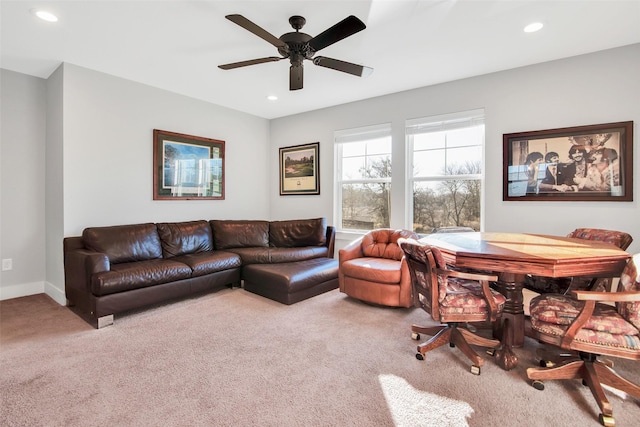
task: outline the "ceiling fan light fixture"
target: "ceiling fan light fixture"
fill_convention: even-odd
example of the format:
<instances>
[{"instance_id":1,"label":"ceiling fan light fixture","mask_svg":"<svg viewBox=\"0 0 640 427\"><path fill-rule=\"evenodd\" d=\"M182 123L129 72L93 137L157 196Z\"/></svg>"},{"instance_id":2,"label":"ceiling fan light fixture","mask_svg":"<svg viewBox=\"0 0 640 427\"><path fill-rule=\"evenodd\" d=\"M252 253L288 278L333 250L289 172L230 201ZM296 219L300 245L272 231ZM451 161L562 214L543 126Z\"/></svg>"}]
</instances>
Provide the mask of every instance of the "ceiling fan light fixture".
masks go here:
<instances>
[{"instance_id":1,"label":"ceiling fan light fixture","mask_svg":"<svg viewBox=\"0 0 640 427\"><path fill-rule=\"evenodd\" d=\"M49 22L56 22L58 21L58 17L54 14L48 11L39 9L31 9L30 12L35 16L42 20Z\"/></svg>"},{"instance_id":2,"label":"ceiling fan light fixture","mask_svg":"<svg viewBox=\"0 0 640 427\"><path fill-rule=\"evenodd\" d=\"M524 27L524 32L529 33L537 32L538 31L543 28L544 25L540 22L534 22Z\"/></svg>"}]
</instances>

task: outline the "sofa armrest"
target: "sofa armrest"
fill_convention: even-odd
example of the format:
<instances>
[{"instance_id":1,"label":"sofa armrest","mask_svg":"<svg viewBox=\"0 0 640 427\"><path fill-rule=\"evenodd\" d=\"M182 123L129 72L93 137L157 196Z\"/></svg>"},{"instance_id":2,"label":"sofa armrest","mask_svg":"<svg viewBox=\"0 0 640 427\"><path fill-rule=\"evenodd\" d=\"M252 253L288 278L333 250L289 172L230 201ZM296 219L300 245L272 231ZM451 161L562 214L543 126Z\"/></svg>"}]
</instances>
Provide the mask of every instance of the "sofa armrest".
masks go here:
<instances>
[{"instance_id":1,"label":"sofa armrest","mask_svg":"<svg viewBox=\"0 0 640 427\"><path fill-rule=\"evenodd\" d=\"M334 226L327 226L326 237L326 245L328 249L327 256L329 258L334 258L335 252L335 236L336 232Z\"/></svg>"},{"instance_id":2,"label":"sofa armrest","mask_svg":"<svg viewBox=\"0 0 640 427\"><path fill-rule=\"evenodd\" d=\"M90 292L90 279L91 275L96 273L110 270L110 263L106 254L93 251L79 247L77 238L64 238L64 259L65 287L70 287L83 292Z\"/></svg>"}]
</instances>

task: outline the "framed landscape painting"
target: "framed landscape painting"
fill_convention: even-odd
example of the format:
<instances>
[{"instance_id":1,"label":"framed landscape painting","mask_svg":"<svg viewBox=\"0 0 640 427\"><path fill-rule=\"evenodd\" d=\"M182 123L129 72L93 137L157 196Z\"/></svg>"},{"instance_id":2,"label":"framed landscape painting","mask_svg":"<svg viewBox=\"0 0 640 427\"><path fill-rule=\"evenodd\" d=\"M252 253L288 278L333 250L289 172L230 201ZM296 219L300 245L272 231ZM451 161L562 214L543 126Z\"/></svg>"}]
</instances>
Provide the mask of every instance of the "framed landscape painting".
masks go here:
<instances>
[{"instance_id":1,"label":"framed landscape painting","mask_svg":"<svg viewBox=\"0 0 640 427\"><path fill-rule=\"evenodd\" d=\"M159 130L155 129L153 133L153 200L223 200L225 196L224 191L224 155L225 141Z\"/></svg>"},{"instance_id":2,"label":"framed landscape painting","mask_svg":"<svg viewBox=\"0 0 640 427\"><path fill-rule=\"evenodd\" d=\"M309 144L279 148L280 179L280 195L315 195L320 194L319 167L319 142Z\"/></svg>"},{"instance_id":3,"label":"framed landscape painting","mask_svg":"<svg viewBox=\"0 0 640 427\"><path fill-rule=\"evenodd\" d=\"M505 134L503 136L503 201L633 201L633 121Z\"/></svg>"}]
</instances>

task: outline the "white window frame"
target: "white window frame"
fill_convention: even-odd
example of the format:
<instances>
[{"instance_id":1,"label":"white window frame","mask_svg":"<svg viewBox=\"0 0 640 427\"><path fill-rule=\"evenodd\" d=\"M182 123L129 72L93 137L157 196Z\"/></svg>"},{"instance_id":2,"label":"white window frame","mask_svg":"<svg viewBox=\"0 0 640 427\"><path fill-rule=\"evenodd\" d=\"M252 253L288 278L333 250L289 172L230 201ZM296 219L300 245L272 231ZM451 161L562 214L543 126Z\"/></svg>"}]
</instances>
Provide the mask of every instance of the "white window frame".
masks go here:
<instances>
[{"instance_id":1,"label":"white window frame","mask_svg":"<svg viewBox=\"0 0 640 427\"><path fill-rule=\"evenodd\" d=\"M408 229L413 229L414 202L413 197L414 183L419 182L467 179L479 179L481 183L480 208L480 230L484 229L485 158L485 131L482 135L482 145L481 174L449 175L436 174L426 177L414 177L413 167L414 145L413 135L465 128L480 125L485 126L485 118L484 109L477 109L454 113L413 119L405 121L406 155L406 179L405 208L405 224Z\"/></svg>"},{"instance_id":2,"label":"white window frame","mask_svg":"<svg viewBox=\"0 0 640 427\"><path fill-rule=\"evenodd\" d=\"M345 144L351 143L362 142L373 139L388 137L392 138L392 127L390 122L376 125L336 131L334 133L334 163L335 167L334 186L334 223L338 232L355 233L365 232L369 230L342 229L343 220L342 215L342 190L343 184L357 184L383 182L392 183L392 177L376 179L356 179L344 180L342 176L342 151ZM391 139L390 154L393 150L393 142Z\"/></svg>"}]
</instances>

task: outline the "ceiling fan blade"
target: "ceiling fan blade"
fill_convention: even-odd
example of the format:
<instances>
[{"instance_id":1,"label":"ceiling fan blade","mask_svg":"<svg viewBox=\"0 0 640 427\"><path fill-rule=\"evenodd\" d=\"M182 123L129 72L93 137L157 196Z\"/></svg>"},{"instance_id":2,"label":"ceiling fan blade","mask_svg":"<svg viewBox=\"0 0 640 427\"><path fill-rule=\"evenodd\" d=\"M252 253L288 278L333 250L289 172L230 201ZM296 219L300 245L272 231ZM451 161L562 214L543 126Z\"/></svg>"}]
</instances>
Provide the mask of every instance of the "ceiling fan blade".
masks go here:
<instances>
[{"instance_id":1,"label":"ceiling fan blade","mask_svg":"<svg viewBox=\"0 0 640 427\"><path fill-rule=\"evenodd\" d=\"M303 88L303 65L290 65L290 91L298 90Z\"/></svg>"},{"instance_id":2,"label":"ceiling fan blade","mask_svg":"<svg viewBox=\"0 0 640 427\"><path fill-rule=\"evenodd\" d=\"M354 16L351 15L313 38L309 42L309 46L316 52L347 37L365 29L366 25L361 20Z\"/></svg>"},{"instance_id":3,"label":"ceiling fan blade","mask_svg":"<svg viewBox=\"0 0 640 427\"><path fill-rule=\"evenodd\" d=\"M362 77L366 77L372 73L373 69L369 67L359 65L348 62L321 56L319 56L313 59L313 63L319 66L328 68L358 76Z\"/></svg>"},{"instance_id":4,"label":"ceiling fan blade","mask_svg":"<svg viewBox=\"0 0 640 427\"><path fill-rule=\"evenodd\" d=\"M246 66L254 65L269 62L275 62L285 58L277 57L266 57L264 58L260 58L251 60L243 61L232 63L220 65L218 67L224 70L228 70Z\"/></svg>"},{"instance_id":5,"label":"ceiling fan blade","mask_svg":"<svg viewBox=\"0 0 640 427\"><path fill-rule=\"evenodd\" d=\"M286 44L276 37L243 16L238 14L234 14L225 16L227 19L233 22L268 42L276 47L286 48Z\"/></svg>"}]
</instances>

